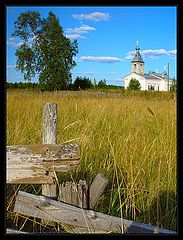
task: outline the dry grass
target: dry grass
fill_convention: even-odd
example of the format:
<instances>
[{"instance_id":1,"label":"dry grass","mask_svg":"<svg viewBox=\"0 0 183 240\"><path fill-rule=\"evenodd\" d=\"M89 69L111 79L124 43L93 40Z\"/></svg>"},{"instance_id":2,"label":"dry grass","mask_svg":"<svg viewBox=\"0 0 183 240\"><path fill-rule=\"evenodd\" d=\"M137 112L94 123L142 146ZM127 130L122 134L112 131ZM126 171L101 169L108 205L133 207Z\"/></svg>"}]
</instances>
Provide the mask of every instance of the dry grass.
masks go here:
<instances>
[{"instance_id":1,"label":"dry grass","mask_svg":"<svg viewBox=\"0 0 183 240\"><path fill-rule=\"evenodd\" d=\"M81 162L79 167L71 172L72 176L75 180L84 179L90 184L97 173L104 173L109 179L109 184L104 194L98 204L96 210L118 216L122 215L125 218L153 224L162 227L176 230L176 104L174 99L170 93L156 94L156 96L151 95L135 94L113 97L102 95L91 95L91 93L73 93L65 94L60 92L50 93L42 93L16 90L7 92L7 145L42 143L42 108L45 103L50 102L54 102L58 104L58 126L57 143L63 143L72 142L79 143L81 148ZM64 179L64 174L59 174L59 179ZM70 174L65 176L69 179Z\"/></svg>"}]
</instances>

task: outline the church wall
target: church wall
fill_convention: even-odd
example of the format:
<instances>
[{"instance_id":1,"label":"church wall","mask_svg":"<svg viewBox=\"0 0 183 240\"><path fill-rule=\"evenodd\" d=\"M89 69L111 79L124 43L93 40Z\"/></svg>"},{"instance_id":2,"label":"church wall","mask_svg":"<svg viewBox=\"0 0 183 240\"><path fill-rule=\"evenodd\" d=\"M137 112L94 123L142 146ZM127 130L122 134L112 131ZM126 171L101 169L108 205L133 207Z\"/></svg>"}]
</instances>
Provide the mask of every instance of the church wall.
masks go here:
<instances>
[{"instance_id":1,"label":"church wall","mask_svg":"<svg viewBox=\"0 0 183 240\"><path fill-rule=\"evenodd\" d=\"M167 87L168 82L164 80L152 79L153 80L149 79L146 79L134 73L132 73L132 74L124 79L125 86L125 90L127 88L131 79L134 78L138 80L140 82L141 86L141 90L148 90L148 86L154 86L154 90L157 91L167 91L168 88ZM169 81L169 86L171 86L172 81Z\"/></svg>"}]
</instances>

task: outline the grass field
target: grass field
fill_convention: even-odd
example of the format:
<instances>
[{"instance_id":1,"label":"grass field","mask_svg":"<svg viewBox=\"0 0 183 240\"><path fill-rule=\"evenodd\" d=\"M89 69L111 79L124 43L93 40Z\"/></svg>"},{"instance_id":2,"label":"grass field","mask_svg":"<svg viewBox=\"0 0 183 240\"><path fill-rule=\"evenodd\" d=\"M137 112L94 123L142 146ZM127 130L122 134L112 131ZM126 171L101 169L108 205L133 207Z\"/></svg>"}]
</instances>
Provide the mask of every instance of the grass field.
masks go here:
<instances>
[{"instance_id":1,"label":"grass field","mask_svg":"<svg viewBox=\"0 0 183 240\"><path fill-rule=\"evenodd\" d=\"M102 173L109 178L109 183L95 210L109 214L166 228L176 230L176 120L176 107L175 94L171 93L147 93L123 92L123 94L115 94L84 92L55 92L48 93L19 90L9 90L7 93L7 145L34 144L42 142L42 109L44 104L48 102L54 102L58 104L58 126L57 143L76 143L80 144L81 150L80 166L66 174L58 174L59 180L69 179L73 178L76 182L80 179L85 180L90 184L98 172Z\"/></svg>"}]
</instances>

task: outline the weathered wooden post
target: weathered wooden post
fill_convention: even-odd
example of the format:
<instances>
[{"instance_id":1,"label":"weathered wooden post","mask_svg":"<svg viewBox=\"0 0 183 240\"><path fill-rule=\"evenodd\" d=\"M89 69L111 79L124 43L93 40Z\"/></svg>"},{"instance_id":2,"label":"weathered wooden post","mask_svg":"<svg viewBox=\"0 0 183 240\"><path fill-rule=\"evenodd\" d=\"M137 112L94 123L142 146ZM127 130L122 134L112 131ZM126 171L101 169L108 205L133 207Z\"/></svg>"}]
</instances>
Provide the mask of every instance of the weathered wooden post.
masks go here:
<instances>
[{"instance_id":1,"label":"weathered wooden post","mask_svg":"<svg viewBox=\"0 0 183 240\"><path fill-rule=\"evenodd\" d=\"M43 108L43 123L42 136L42 140L43 144L56 144L56 140L57 122L57 104L55 103L46 103ZM54 184L43 184L42 187L42 195L44 195L50 197L55 198L57 193L56 192L57 186L54 182ZM53 179L55 179L54 176Z\"/></svg>"},{"instance_id":2,"label":"weathered wooden post","mask_svg":"<svg viewBox=\"0 0 183 240\"><path fill-rule=\"evenodd\" d=\"M89 192L90 198L90 207L92 210L95 206L97 202L102 194L108 183L108 179L102 174L98 174L95 178L90 187L90 194Z\"/></svg>"}]
</instances>

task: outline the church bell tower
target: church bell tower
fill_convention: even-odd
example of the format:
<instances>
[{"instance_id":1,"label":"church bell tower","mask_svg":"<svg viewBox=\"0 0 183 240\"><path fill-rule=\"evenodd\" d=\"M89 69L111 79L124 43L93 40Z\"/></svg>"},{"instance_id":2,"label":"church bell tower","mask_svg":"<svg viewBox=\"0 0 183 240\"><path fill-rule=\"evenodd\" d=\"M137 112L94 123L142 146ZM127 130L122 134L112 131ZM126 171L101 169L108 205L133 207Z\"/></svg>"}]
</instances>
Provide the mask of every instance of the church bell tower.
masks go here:
<instances>
[{"instance_id":1,"label":"church bell tower","mask_svg":"<svg viewBox=\"0 0 183 240\"><path fill-rule=\"evenodd\" d=\"M144 62L142 58L139 50L141 49L139 48L138 43L140 41L136 41L137 44L136 51L135 55L132 61L131 62L131 72L135 72L139 74L144 74Z\"/></svg>"}]
</instances>

